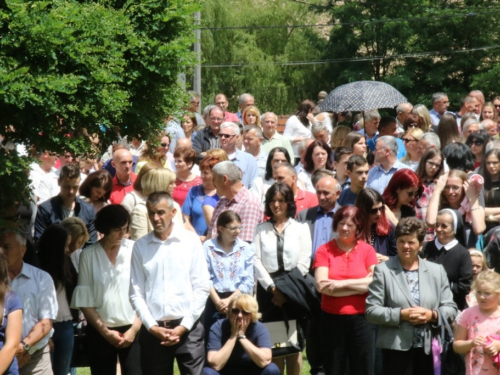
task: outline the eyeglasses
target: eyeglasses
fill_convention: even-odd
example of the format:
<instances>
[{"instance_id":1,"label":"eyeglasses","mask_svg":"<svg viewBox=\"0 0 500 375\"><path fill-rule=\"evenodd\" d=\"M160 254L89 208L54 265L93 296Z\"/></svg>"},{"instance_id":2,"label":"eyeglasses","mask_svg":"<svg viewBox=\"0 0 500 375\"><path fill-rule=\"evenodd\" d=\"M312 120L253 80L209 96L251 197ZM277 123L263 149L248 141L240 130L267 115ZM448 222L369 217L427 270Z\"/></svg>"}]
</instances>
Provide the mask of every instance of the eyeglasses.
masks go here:
<instances>
[{"instance_id":1,"label":"eyeglasses","mask_svg":"<svg viewBox=\"0 0 500 375\"><path fill-rule=\"evenodd\" d=\"M463 188L460 186L445 186L444 190L449 190L453 192L457 192L461 190Z\"/></svg>"},{"instance_id":2,"label":"eyeglasses","mask_svg":"<svg viewBox=\"0 0 500 375\"><path fill-rule=\"evenodd\" d=\"M479 146L483 145L484 142L481 140L475 140L471 142L468 142L467 144L470 148L472 145Z\"/></svg>"},{"instance_id":3,"label":"eyeglasses","mask_svg":"<svg viewBox=\"0 0 500 375\"><path fill-rule=\"evenodd\" d=\"M243 230L243 226L233 227L226 226L224 227L230 231L230 232L234 232L241 231Z\"/></svg>"},{"instance_id":4,"label":"eyeglasses","mask_svg":"<svg viewBox=\"0 0 500 375\"><path fill-rule=\"evenodd\" d=\"M246 316L250 315L250 312L246 312L248 311L241 310L237 308L232 308L231 311L233 315L239 315L240 313L244 316Z\"/></svg>"},{"instance_id":5,"label":"eyeglasses","mask_svg":"<svg viewBox=\"0 0 500 375\"><path fill-rule=\"evenodd\" d=\"M416 142L416 140L412 139L404 138L402 139L404 143Z\"/></svg>"},{"instance_id":6,"label":"eyeglasses","mask_svg":"<svg viewBox=\"0 0 500 375\"><path fill-rule=\"evenodd\" d=\"M229 139L234 137L237 135L235 134L219 134L218 137L221 138L225 139L229 138Z\"/></svg>"},{"instance_id":7,"label":"eyeglasses","mask_svg":"<svg viewBox=\"0 0 500 375\"><path fill-rule=\"evenodd\" d=\"M427 164L431 167L436 168L440 168L441 166L440 164L436 164L436 163L430 161L426 161Z\"/></svg>"},{"instance_id":8,"label":"eyeglasses","mask_svg":"<svg viewBox=\"0 0 500 375\"><path fill-rule=\"evenodd\" d=\"M448 224L440 223L436 223L435 227L437 228L448 229L449 227L449 225Z\"/></svg>"},{"instance_id":9,"label":"eyeglasses","mask_svg":"<svg viewBox=\"0 0 500 375\"><path fill-rule=\"evenodd\" d=\"M210 117L210 120L213 122L221 122L225 119L222 118L214 117Z\"/></svg>"},{"instance_id":10,"label":"eyeglasses","mask_svg":"<svg viewBox=\"0 0 500 375\"><path fill-rule=\"evenodd\" d=\"M418 124L416 123L412 123L408 125L407 128L418 128Z\"/></svg>"},{"instance_id":11,"label":"eyeglasses","mask_svg":"<svg viewBox=\"0 0 500 375\"><path fill-rule=\"evenodd\" d=\"M384 212L384 206L380 206L382 207L374 208L370 209L369 212L371 214L376 214L380 212L380 214L383 210Z\"/></svg>"},{"instance_id":12,"label":"eyeglasses","mask_svg":"<svg viewBox=\"0 0 500 375\"><path fill-rule=\"evenodd\" d=\"M168 143L161 143L161 146L165 148L165 147L169 147L170 144Z\"/></svg>"}]
</instances>

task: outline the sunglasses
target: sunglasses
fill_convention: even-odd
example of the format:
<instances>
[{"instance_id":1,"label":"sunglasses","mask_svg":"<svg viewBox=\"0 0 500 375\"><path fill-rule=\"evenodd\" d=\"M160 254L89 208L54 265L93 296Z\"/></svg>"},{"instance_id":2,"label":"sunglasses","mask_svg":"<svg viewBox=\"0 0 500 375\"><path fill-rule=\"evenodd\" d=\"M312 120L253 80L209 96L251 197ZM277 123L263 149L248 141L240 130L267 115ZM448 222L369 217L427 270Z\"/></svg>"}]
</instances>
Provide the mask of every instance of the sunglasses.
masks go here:
<instances>
[{"instance_id":1,"label":"sunglasses","mask_svg":"<svg viewBox=\"0 0 500 375\"><path fill-rule=\"evenodd\" d=\"M379 212L383 212L384 208L384 206L380 206L382 207L374 208L370 209L369 212L371 214L377 214Z\"/></svg>"},{"instance_id":2,"label":"sunglasses","mask_svg":"<svg viewBox=\"0 0 500 375\"><path fill-rule=\"evenodd\" d=\"M408 143L416 141L416 140L405 138L402 139L404 143Z\"/></svg>"},{"instance_id":3,"label":"sunglasses","mask_svg":"<svg viewBox=\"0 0 500 375\"><path fill-rule=\"evenodd\" d=\"M161 143L161 146L164 147L169 147L170 144L168 143Z\"/></svg>"},{"instance_id":4,"label":"sunglasses","mask_svg":"<svg viewBox=\"0 0 500 375\"><path fill-rule=\"evenodd\" d=\"M240 313L244 316L246 316L250 315L250 312L246 312L248 311L241 310L237 308L232 308L231 311L233 315L239 315Z\"/></svg>"},{"instance_id":5,"label":"sunglasses","mask_svg":"<svg viewBox=\"0 0 500 375\"><path fill-rule=\"evenodd\" d=\"M470 148L472 145L479 146L483 145L484 142L481 140L475 140L471 142L468 142L467 144Z\"/></svg>"},{"instance_id":6,"label":"sunglasses","mask_svg":"<svg viewBox=\"0 0 500 375\"><path fill-rule=\"evenodd\" d=\"M237 136L235 135L237 134L219 134L219 136L218 134L219 138L225 138L223 139L230 138Z\"/></svg>"},{"instance_id":7,"label":"sunglasses","mask_svg":"<svg viewBox=\"0 0 500 375\"><path fill-rule=\"evenodd\" d=\"M418 124L416 123L413 123L409 124L407 128L418 128Z\"/></svg>"}]
</instances>

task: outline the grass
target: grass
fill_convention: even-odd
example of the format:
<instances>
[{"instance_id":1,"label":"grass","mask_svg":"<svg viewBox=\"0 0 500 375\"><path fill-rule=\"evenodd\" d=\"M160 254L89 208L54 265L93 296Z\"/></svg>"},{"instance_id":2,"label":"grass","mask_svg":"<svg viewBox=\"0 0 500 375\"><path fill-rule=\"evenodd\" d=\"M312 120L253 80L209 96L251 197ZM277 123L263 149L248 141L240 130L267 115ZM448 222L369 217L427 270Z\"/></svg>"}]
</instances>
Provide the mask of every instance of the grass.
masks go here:
<instances>
[{"instance_id":1,"label":"grass","mask_svg":"<svg viewBox=\"0 0 500 375\"><path fill-rule=\"evenodd\" d=\"M305 352L303 352L303 364L302 368L301 375L308 375L310 371L310 367L306 357ZM77 375L91 375L90 368L78 368L77 371ZM174 370L174 375L180 375L180 373L177 367L177 365L175 365Z\"/></svg>"}]
</instances>

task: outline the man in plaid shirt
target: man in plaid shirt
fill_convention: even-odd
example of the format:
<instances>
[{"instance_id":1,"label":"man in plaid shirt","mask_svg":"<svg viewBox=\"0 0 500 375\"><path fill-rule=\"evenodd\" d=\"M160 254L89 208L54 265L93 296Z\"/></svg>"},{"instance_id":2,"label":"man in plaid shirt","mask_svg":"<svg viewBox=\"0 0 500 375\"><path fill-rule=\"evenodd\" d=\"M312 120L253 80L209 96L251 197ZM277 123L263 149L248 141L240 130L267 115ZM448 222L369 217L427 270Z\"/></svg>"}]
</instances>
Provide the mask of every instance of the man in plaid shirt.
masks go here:
<instances>
[{"instance_id":1,"label":"man in plaid shirt","mask_svg":"<svg viewBox=\"0 0 500 375\"><path fill-rule=\"evenodd\" d=\"M217 163L213 168L213 182L218 194L221 198L215 208L211 222L208 231L208 237L213 238L217 237L217 228L216 223L219 215L226 210L231 210L237 213L241 219L242 228L238 238L249 243L253 241L254 232L257 225L263 221L263 212L260 203L254 195L245 187L241 181L241 172L237 166L232 162L228 161Z\"/></svg>"}]
</instances>

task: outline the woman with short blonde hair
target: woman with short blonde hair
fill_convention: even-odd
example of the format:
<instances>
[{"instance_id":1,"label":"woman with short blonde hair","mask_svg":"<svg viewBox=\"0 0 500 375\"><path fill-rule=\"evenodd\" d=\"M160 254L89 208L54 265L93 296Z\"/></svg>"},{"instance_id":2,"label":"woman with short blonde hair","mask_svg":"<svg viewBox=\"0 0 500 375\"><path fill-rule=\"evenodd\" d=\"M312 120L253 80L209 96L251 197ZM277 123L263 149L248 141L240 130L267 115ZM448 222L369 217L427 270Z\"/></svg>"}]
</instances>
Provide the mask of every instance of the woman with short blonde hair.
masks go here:
<instances>
[{"instance_id":1,"label":"woman with short blonde hair","mask_svg":"<svg viewBox=\"0 0 500 375\"><path fill-rule=\"evenodd\" d=\"M249 125L256 125L260 127L261 127L261 118L260 112L257 107L253 106L249 106L244 109L242 116L244 126Z\"/></svg>"}]
</instances>

